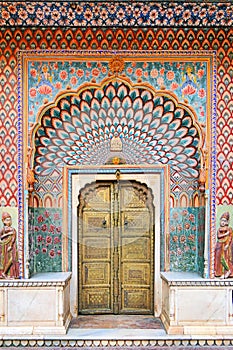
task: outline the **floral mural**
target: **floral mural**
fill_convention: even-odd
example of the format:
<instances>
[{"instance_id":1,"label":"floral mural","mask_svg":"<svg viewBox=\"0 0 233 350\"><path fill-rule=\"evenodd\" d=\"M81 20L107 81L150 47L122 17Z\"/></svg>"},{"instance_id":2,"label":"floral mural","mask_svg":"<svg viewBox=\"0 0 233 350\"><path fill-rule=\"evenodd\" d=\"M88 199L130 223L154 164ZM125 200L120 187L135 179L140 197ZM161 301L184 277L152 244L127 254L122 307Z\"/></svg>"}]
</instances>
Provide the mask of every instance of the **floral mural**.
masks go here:
<instances>
[{"instance_id":1,"label":"floral mural","mask_svg":"<svg viewBox=\"0 0 233 350\"><path fill-rule=\"evenodd\" d=\"M171 271L186 271L193 272L198 271L197 261L198 249L198 243L197 239L198 231L198 212L199 208L187 207L189 208L177 208L171 209L170 216L170 267Z\"/></svg>"},{"instance_id":2,"label":"floral mural","mask_svg":"<svg viewBox=\"0 0 233 350\"><path fill-rule=\"evenodd\" d=\"M29 230L29 239L30 273L37 272L58 272L62 270L62 216L61 209L56 208L29 208L29 221L30 225Z\"/></svg>"},{"instance_id":3,"label":"floral mural","mask_svg":"<svg viewBox=\"0 0 233 350\"><path fill-rule=\"evenodd\" d=\"M205 123L206 111L206 90L207 64L203 61L191 61L175 62L170 60L166 61L162 58L158 61L133 61L125 57L125 68L123 73L134 83L141 82L146 82L150 84L157 90L163 89L173 92L180 101L185 101L195 109L199 122ZM42 103L52 102L58 93L68 89L77 90L83 83L91 81L99 83L108 76L109 71L108 62L100 57L93 61L78 60L74 61L72 59L65 61L30 61L28 65L28 84L29 88L28 107L29 122L31 127L35 121L37 113Z\"/></svg>"}]
</instances>

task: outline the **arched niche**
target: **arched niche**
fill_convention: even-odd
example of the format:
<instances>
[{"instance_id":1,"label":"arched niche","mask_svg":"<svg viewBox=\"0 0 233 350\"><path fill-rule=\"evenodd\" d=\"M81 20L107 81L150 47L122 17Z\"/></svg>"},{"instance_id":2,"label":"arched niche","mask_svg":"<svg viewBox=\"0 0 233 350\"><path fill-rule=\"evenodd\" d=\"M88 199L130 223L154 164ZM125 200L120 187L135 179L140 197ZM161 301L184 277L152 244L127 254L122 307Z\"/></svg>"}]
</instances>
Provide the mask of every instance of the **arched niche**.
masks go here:
<instances>
[{"instance_id":1,"label":"arched niche","mask_svg":"<svg viewBox=\"0 0 233 350\"><path fill-rule=\"evenodd\" d=\"M29 163L35 174L36 181L34 185L35 193L44 191L44 196L48 194L57 198L61 198L63 188L67 185L62 173L63 167L96 166L101 166L108 163L110 159L122 160L129 166L139 165L168 166L170 170L170 176L169 180L173 206L178 207L184 207L184 198L186 204L193 203L200 183L205 184L205 136L193 109L185 104L180 102L173 93L163 90L155 90L151 85L144 83L133 84L129 79L122 76L110 76L99 84L93 83L84 84L77 91L69 90L59 94L54 102L45 106L40 113L30 136L32 151ZM114 137L118 140L119 148L117 149L110 145ZM56 205L62 205L62 201L56 201ZM200 182L200 174L202 178Z\"/></svg>"}]
</instances>

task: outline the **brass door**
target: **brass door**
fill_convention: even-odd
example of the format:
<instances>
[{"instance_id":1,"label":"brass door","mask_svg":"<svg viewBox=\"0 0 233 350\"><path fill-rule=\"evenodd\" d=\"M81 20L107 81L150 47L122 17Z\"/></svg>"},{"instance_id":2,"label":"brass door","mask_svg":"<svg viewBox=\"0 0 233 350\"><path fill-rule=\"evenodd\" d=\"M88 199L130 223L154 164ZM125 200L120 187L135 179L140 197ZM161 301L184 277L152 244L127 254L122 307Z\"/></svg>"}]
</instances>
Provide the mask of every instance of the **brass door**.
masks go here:
<instances>
[{"instance_id":1,"label":"brass door","mask_svg":"<svg viewBox=\"0 0 233 350\"><path fill-rule=\"evenodd\" d=\"M154 211L151 192L146 186L134 181L122 181L118 182L97 182L87 186L80 194L80 204L78 208L79 226L79 314L90 314L108 313L117 314L153 314L153 307L154 287L153 283L154 275L153 265L154 261L154 240L153 223Z\"/></svg>"}]
</instances>

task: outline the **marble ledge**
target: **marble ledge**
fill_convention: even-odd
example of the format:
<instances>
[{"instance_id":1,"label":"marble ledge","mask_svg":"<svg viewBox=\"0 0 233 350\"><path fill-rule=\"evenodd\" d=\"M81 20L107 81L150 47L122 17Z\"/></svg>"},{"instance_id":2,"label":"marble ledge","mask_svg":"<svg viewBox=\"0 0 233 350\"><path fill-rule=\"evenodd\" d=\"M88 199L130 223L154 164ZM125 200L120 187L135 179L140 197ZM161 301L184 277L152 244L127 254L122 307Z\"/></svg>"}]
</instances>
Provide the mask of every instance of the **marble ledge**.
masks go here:
<instances>
[{"instance_id":1,"label":"marble ledge","mask_svg":"<svg viewBox=\"0 0 233 350\"><path fill-rule=\"evenodd\" d=\"M53 286L57 287L62 286L68 285L67 284L71 278L71 272L49 272L45 273L39 273L35 274L28 279L26 279L0 280L0 288L3 287L49 287Z\"/></svg>"},{"instance_id":2,"label":"marble ledge","mask_svg":"<svg viewBox=\"0 0 233 350\"><path fill-rule=\"evenodd\" d=\"M233 278L224 279L216 278L210 279L201 277L198 273L186 272L162 272L161 274L161 278L170 286L222 286L226 286L233 287Z\"/></svg>"}]
</instances>

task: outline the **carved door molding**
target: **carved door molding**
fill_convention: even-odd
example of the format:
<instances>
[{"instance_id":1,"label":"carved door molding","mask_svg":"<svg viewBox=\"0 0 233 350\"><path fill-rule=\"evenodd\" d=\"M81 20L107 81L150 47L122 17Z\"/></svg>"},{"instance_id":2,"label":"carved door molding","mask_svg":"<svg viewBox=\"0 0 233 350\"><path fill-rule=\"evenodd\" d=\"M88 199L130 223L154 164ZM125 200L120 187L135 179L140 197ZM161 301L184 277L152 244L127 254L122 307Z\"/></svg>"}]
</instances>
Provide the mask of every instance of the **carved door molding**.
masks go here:
<instances>
[{"instance_id":1,"label":"carved door molding","mask_svg":"<svg viewBox=\"0 0 233 350\"><path fill-rule=\"evenodd\" d=\"M79 313L86 314L102 313L123 314L153 314L154 288L154 210L152 194L151 190L144 184L134 181L98 181L88 185L80 192L78 211L78 262L79 298L78 305Z\"/></svg>"}]
</instances>

